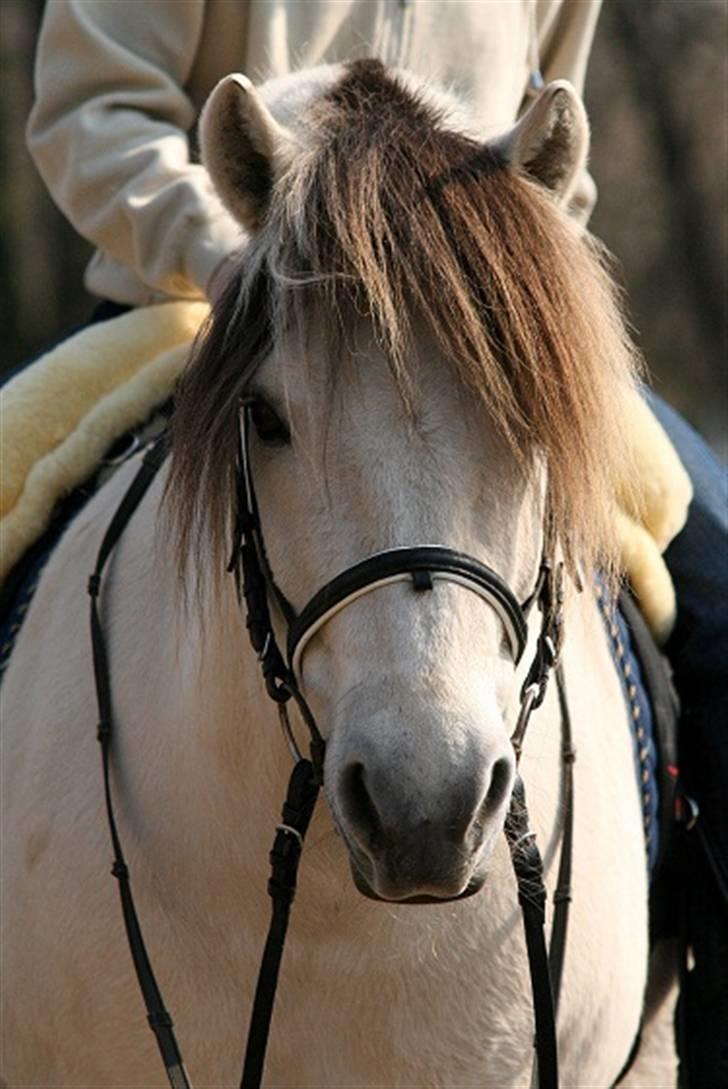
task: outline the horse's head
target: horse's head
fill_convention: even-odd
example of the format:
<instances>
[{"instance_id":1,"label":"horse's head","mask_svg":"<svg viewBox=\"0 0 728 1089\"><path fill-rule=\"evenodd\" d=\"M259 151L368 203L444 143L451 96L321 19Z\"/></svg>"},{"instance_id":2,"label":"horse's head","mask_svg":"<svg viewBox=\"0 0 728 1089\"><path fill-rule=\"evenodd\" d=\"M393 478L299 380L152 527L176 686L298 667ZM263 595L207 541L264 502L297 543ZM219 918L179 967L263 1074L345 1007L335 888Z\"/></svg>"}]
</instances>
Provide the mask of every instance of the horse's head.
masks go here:
<instances>
[{"instance_id":1,"label":"horse's head","mask_svg":"<svg viewBox=\"0 0 728 1089\"><path fill-rule=\"evenodd\" d=\"M457 550L494 569L521 601L532 590L541 557L545 502L567 558L592 560L605 543L611 481L621 445L608 403L629 383L630 363L606 281L586 243L578 238L557 206L567 203L586 154L587 132L583 109L567 84L550 85L510 135L484 146L450 125L452 102L413 89L373 61L278 85L269 108L244 77L228 77L212 92L201 125L202 152L219 194L251 237L181 389L171 488L178 501L184 555L194 541L212 540L219 559L229 537L241 406L246 405L250 462L270 570L296 611L332 576L383 550L431 544ZM515 772L509 736L520 680L504 618L467 584L451 577L420 593L412 581L384 581L331 615L308 639L298 665L299 681L327 739L325 786L332 813L349 850L358 886L386 898L454 897L479 888L508 804Z\"/></svg>"}]
</instances>

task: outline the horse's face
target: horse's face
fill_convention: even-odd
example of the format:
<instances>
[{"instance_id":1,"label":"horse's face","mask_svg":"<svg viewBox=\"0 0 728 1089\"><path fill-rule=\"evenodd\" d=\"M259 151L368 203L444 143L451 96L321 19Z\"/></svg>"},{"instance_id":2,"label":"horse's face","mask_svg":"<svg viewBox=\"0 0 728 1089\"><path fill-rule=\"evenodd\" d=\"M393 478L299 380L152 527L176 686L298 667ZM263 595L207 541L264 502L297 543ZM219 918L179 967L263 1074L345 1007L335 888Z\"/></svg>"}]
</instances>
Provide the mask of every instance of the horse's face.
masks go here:
<instances>
[{"instance_id":1,"label":"horse's face","mask_svg":"<svg viewBox=\"0 0 728 1089\"><path fill-rule=\"evenodd\" d=\"M437 545L465 552L496 570L521 599L533 588L540 553L543 498L538 484L525 485L482 408L424 335L415 337L407 368L413 380L410 413L366 322L348 336L343 360L317 351L315 325L305 350L283 342L258 370L247 393L254 399L249 449L264 538L272 569L285 595L299 610L332 576L376 552L398 546ZM515 670L501 622L489 606L466 587L438 580L432 590L421 594L404 582L383 586L355 600L330 620L307 645L300 668L302 688L327 739L325 786L333 817L349 850L355 877L361 890L391 899L456 897L480 887L509 801L514 775L508 716L516 701ZM283 130L244 77L231 77L218 86L204 111L201 127L202 152L218 191L232 213L253 233L273 220L268 208L285 200L286 183L297 193L296 157L306 161L306 132ZM584 159L587 141L583 111L568 87L553 84L500 148L498 155L540 169L559 199L566 201ZM367 124L372 102L365 96L358 107L348 91L326 109L353 110L353 124ZM313 98L342 75L330 69L314 79ZM422 113L393 83L386 85L403 110ZM326 118L314 108L320 142L329 140ZM448 186L447 169L433 177L434 186ZM326 314L306 317L326 323Z\"/></svg>"},{"instance_id":2,"label":"horse's face","mask_svg":"<svg viewBox=\"0 0 728 1089\"><path fill-rule=\"evenodd\" d=\"M508 802L515 769L505 712L515 704L514 667L502 622L484 601L465 587L438 580L431 592L419 593L406 581L378 588L337 613L308 643L301 664L302 685L327 740L325 788L334 819L348 847L356 880L361 889L392 900L415 896L453 897L480 886ZM332 576L373 553L393 547L436 544L466 552L497 570L523 599L535 580L540 544L540 502L518 475L480 408L464 394L431 344L418 345L417 386L410 416L380 351L362 328L356 358L344 362L331 400L323 359L301 359L285 352L263 364L253 383L259 429L250 427L251 461L267 552L277 581L298 609Z\"/></svg>"}]
</instances>

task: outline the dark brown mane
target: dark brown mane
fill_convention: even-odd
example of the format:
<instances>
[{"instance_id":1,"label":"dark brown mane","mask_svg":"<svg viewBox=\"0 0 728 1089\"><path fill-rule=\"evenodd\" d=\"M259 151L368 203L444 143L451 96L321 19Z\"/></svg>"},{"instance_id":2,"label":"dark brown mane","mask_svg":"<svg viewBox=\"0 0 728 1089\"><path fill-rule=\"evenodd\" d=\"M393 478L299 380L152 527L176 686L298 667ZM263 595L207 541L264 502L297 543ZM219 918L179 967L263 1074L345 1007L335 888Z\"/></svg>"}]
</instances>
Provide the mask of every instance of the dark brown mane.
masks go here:
<instances>
[{"instance_id":1,"label":"dark brown mane","mask_svg":"<svg viewBox=\"0 0 728 1089\"><path fill-rule=\"evenodd\" d=\"M313 143L278 184L265 225L245 254L239 274L215 308L182 383L174 429L174 456L169 488L184 557L194 540L211 543L218 561L225 546L233 496L238 400L251 371L283 329L305 344L311 314L327 313L330 359L336 359L352 312L369 316L405 399L413 381L410 365L415 328L428 330L457 379L481 399L523 471L545 461L556 528L567 552L580 562L611 561L613 497L626 466L619 403L632 384L634 359L620 319L613 288L593 240L578 235L545 191L510 169L497 151L446 128L439 111L373 60L351 64L342 79L314 103L305 120Z\"/></svg>"}]
</instances>

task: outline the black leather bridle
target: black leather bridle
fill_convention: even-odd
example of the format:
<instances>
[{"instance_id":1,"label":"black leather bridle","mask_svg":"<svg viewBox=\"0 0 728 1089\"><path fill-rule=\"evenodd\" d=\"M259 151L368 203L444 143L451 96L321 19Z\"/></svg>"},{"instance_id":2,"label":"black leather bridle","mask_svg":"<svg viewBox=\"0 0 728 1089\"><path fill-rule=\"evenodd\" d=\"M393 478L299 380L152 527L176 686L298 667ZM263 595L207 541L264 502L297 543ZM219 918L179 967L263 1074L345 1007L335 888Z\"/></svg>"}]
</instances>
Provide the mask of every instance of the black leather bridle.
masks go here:
<instances>
[{"instance_id":1,"label":"black leather bridle","mask_svg":"<svg viewBox=\"0 0 728 1089\"><path fill-rule=\"evenodd\" d=\"M394 581L408 580L416 593L428 592L437 580L448 580L478 594L495 611L504 627L515 669L526 648L528 614L535 604L543 614L534 656L521 690L520 707L512 742L518 762L531 713L543 702L550 673L557 664L562 634L563 570L544 549L535 588L523 606L498 574L474 558L446 547L430 545L389 549L368 557L334 577L297 613L276 583L266 553L248 453L248 410L243 408L238 461L238 503L230 563L252 646L259 660L268 695L278 706L283 728L295 762L270 858L271 870L268 888L272 903L272 917L258 976L240 1089L258 1089L261 1083L276 987L304 839L323 779L325 743L300 686L301 660L307 644L331 617L362 596ZM516 876L524 926L534 1002L536 1057L539 1089L558 1089L558 1071L555 1018L563 963L570 888L573 799L572 770L574 755L562 673L556 670L562 716L564 826L549 957L544 936L546 896L542 860L530 828L522 780L517 776L505 828ZM112 715L108 661L98 607L102 573L109 556L165 458L163 442L157 441L149 450L105 533L90 582L92 642L107 815L114 855L112 874L117 878L129 945L151 1027L154 1031L172 1089L189 1089L189 1079L145 948L112 805L109 776ZM293 700L310 734L310 760L301 756L286 708ZM271 603L277 607L287 628L285 657L278 644L271 619Z\"/></svg>"}]
</instances>

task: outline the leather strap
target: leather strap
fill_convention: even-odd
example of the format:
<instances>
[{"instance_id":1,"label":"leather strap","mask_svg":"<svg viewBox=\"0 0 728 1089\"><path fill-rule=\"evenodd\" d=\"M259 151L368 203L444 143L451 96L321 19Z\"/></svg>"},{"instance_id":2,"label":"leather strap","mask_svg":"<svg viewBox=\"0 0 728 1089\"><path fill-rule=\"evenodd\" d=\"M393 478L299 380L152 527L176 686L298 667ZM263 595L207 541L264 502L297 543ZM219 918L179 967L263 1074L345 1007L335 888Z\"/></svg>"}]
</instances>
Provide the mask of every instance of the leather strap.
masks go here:
<instances>
[{"instance_id":1,"label":"leather strap","mask_svg":"<svg viewBox=\"0 0 728 1089\"><path fill-rule=\"evenodd\" d=\"M534 834L530 829L523 783L519 775L515 781L508 815L504 826L518 887L518 897L521 908L532 988L535 1026L535 1044L538 1067L538 1089L558 1089L558 1068L555 1013L548 957L544 931L546 894L543 878L543 865Z\"/></svg>"},{"instance_id":2,"label":"leather strap","mask_svg":"<svg viewBox=\"0 0 728 1089\"><path fill-rule=\"evenodd\" d=\"M311 763L303 758L295 764L290 778L287 795L282 811L282 823L277 826L275 840L270 854L271 874L268 884L268 890L272 903L272 914L267 938L261 962L249 1027L246 1051L240 1089L258 1089L261 1083L279 973L291 907L295 895L298 867L303 847L303 843L318 796L320 783Z\"/></svg>"},{"instance_id":3,"label":"leather strap","mask_svg":"<svg viewBox=\"0 0 728 1089\"><path fill-rule=\"evenodd\" d=\"M530 830L524 785L519 775L516 779L504 828L516 877L525 934L534 1008L536 1057L532 1082L539 1089L558 1089L558 1054L556 1030L556 1015L564 957L570 893L573 829L573 754L570 719L562 670L558 667L562 733L562 749L565 816L550 952L547 951L544 928L546 893L543 877L543 864L534 833ZM544 556L535 591L525 608L537 603L542 617L536 652L521 690L521 707L511 740L518 765L526 732L533 712L543 701L552 669L557 666L563 631L563 567Z\"/></svg>"},{"instance_id":4,"label":"leather strap","mask_svg":"<svg viewBox=\"0 0 728 1089\"><path fill-rule=\"evenodd\" d=\"M191 1089L173 1029L173 1022L164 1004L145 945L132 893L129 870L125 858L114 814L110 782L110 754L113 731L113 713L107 651L98 606L103 570L122 533L146 494L167 454L163 436L149 448L138 471L115 513L102 540L94 570L89 579L88 590L91 599L90 618L94 672L99 718L97 737L101 746L106 811L113 853L112 873L118 882L123 917L130 951L147 1012L147 1019L156 1039L170 1085L174 1089Z\"/></svg>"},{"instance_id":5,"label":"leather strap","mask_svg":"<svg viewBox=\"0 0 728 1089\"><path fill-rule=\"evenodd\" d=\"M490 568L466 554L445 547L424 545L390 549L370 556L342 572L320 589L297 616L289 628L287 646L288 660L295 675L299 675L300 662L306 644L330 618L357 598L383 585L400 580L411 580L415 590L432 589L432 580L443 579L456 582L479 594L496 611L506 630L513 658L517 665L525 649L527 633L522 607L501 577Z\"/></svg>"},{"instance_id":6,"label":"leather strap","mask_svg":"<svg viewBox=\"0 0 728 1089\"><path fill-rule=\"evenodd\" d=\"M561 749L563 790L561 804L563 819L559 867L556 886L553 897L554 908L549 948L549 962L555 1017L558 1012L566 944L570 905L572 897L571 881L572 877L574 817L574 765L576 757L573 741L570 711L568 706L563 668L560 663L555 671L561 716Z\"/></svg>"}]
</instances>

